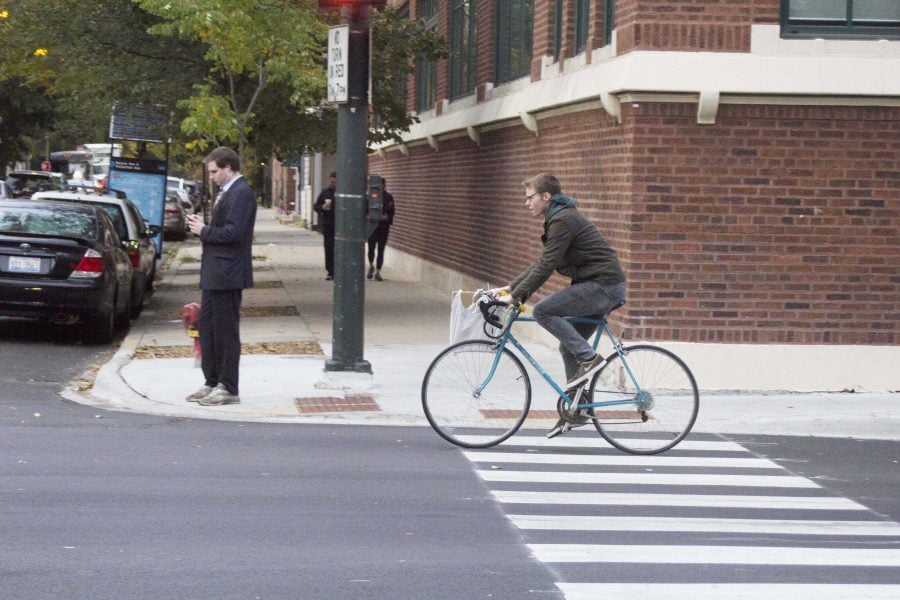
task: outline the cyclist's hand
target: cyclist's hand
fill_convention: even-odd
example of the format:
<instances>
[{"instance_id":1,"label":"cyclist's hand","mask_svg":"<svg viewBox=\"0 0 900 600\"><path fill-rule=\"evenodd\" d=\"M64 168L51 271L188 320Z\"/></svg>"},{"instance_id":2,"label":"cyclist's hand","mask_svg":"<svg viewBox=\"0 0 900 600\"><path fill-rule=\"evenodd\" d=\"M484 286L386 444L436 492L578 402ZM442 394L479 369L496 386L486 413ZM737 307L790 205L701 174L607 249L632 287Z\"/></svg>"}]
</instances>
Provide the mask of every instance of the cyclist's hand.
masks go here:
<instances>
[{"instance_id":1,"label":"cyclist's hand","mask_svg":"<svg viewBox=\"0 0 900 600\"><path fill-rule=\"evenodd\" d=\"M494 288L487 291L487 294L491 296L494 299L501 299L501 295L505 294L508 298L509 286L505 286L498 288Z\"/></svg>"},{"instance_id":2,"label":"cyclist's hand","mask_svg":"<svg viewBox=\"0 0 900 600\"><path fill-rule=\"evenodd\" d=\"M510 306L513 302L513 298L510 294L506 293L498 296L494 299L497 301Z\"/></svg>"}]
</instances>

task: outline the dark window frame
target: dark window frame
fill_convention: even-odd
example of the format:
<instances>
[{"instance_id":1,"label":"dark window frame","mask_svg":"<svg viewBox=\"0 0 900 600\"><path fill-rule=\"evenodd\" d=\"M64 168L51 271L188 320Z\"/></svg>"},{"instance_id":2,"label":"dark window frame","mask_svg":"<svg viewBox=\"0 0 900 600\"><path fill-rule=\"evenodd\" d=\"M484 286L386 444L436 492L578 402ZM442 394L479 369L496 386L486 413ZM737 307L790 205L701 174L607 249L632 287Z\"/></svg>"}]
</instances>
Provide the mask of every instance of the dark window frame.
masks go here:
<instances>
[{"instance_id":1,"label":"dark window frame","mask_svg":"<svg viewBox=\"0 0 900 600\"><path fill-rule=\"evenodd\" d=\"M575 0L574 39L574 54L577 55L583 53L587 50L587 45L590 32L590 10L591 0Z\"/></svg>"},{"instance_id":2,"label":"dark window frame","mask_svg":"<svg viewBox=\"0 0 900 600\"><path fill-rule=\"evenodd\" d=\"M416 77L416 112L421 113L435 108L437 92L437 70L434 62L421 57L417 60ZM425 12L420 12L417 16L422 20L426 30L434 30L437 26L437 0L419 0L417 8Z\"/></svg>"},{"instance_id":3,"label":"dark window frame","mask_svg":"<svg viewBox=\"0 0 900 600\"><path fill-rule=\"evenodd\" d=\"M900 19L883 24L853 19L853 7L855 0L846 0L846 12L843 19L828 19L792 18L790 14L791 4L797 0L781 0L781 38L809 39L818 38L843 39L900 39Z\"/></svg>"},{"instance_id":4,"label":"dark window frame","mask_svg":"<svg viewBox=\"0 0 900 600\"><path fill-rule=\"evenodd\" d=\"M477 65L476 61L477 47L477 0L451 0L450 31L450 44L451 48L449 66L450 88L450 99L454 100L474 93Z\"/></svg>"},{"instance_id":5,"label":"dark window frame","mask_svg":"<svg viewBox=\"0 0 900 600\"><path fill-rule=\"evenodd\" d=\"M530 74L533 51L534 0L496 0L496 41L495 64L495 83L499 84L521 78ZM518 15L517 19L513 20L513 15Z\"/></svg>"}]
</instances>

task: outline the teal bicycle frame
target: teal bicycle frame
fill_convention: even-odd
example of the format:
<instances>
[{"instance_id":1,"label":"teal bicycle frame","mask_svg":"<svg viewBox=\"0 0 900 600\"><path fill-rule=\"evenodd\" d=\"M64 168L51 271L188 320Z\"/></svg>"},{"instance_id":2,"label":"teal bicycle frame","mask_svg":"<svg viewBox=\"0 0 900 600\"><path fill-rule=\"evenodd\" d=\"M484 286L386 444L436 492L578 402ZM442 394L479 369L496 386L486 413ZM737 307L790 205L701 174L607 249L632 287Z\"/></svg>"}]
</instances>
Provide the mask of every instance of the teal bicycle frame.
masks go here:
<instances>
[{"instance_id":1,"label":"teal bicycle frame","mask_svg":"<svg viewBox=\"0 0 900 600\"><path fill-rule=\"evenodd\" d=\"M497 350L490 370L484 382L475 389L476 398L488 386L493 377L503 350L507 343L511 343L565 402L570 405L576 400L568 395L514 336L511 331L513 323L517 321L526 322L535 322L534 317L514 317L496 343ZM598 326L592 342L592 348L596 351L603 334L607 335L634 385L636 392L635 396L629 399L587 403L579 402L578 409L595 408L619 405L626 405L641 404L636 398L642 398L644 394L625 358L626 354L620 341L612 333L608 326L605 318L595 319L573 317L567 319L573 323L590 323ZM581 396L576 393L576 399ZM579 386L583 388L586 383Z\"/></svg>"}]
</instances>

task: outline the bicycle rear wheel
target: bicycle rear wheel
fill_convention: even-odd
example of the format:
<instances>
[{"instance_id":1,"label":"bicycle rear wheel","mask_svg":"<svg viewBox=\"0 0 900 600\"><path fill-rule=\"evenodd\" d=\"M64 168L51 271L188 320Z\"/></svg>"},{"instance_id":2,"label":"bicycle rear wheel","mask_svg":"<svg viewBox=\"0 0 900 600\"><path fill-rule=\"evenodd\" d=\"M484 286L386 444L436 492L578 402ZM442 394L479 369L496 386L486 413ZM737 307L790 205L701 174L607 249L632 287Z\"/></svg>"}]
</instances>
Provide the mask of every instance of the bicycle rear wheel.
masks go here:
<instances>
[{"instance_id":1,"label":"bicycle rear wheel","mask_svg":"<svg viewBox=\"0 0 900 600\"><path fill-rule=\"evenodd\" d=\"M695 422L699 406L699 392L695 379L686 364L673 353L665 349L649 345L637 345L624 349L626 359L617 354L612 355L605 366L592 378L589 391L592 402L627 400L631 402L592 409L596 429L611 445L625 452L636 454L654 454L663 452L673 447L686 437Z\"/></svg>"},{"instance_id":2,"label":"bicycle rear wheel","mask_svg":"<svg viewBox=\"0 0 900 600\"><path fill-rule=\"evenodd\" d=\"M472 340L455 344L442 351L433 361L425 373L421 393L423 408L427 419L437 433L451 443L468 448L484 448L496 445L513 435L522 425L530 408L531 392L530 381L522 362L506 348L498 357L493 342ZM497 363L491 376L496 357Z\"/></svg>"}]
</instances>

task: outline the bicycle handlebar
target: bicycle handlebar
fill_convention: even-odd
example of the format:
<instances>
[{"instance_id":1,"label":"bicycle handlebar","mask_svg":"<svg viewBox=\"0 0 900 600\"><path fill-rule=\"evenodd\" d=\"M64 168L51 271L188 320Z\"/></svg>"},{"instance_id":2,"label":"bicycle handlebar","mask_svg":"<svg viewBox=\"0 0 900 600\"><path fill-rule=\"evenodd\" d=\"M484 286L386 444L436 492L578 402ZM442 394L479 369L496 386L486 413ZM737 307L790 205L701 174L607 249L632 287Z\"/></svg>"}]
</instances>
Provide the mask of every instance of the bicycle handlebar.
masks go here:
<instances>
[{"instance_id":1,"label":"bicycle handlebar","mask_svg":"<svg viewBox=\"0 0 900 600\"><path fill-rule=\"evenodd\" d=\"M501 329L503 328L503 324L500 318L490 310L493 308L502 306L505 307L509 305L499 300L491 300L486 302L479 302L479 307L486 322L493 326Z\"/></svg>"}]
</instances>

